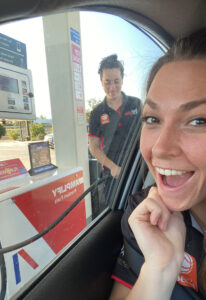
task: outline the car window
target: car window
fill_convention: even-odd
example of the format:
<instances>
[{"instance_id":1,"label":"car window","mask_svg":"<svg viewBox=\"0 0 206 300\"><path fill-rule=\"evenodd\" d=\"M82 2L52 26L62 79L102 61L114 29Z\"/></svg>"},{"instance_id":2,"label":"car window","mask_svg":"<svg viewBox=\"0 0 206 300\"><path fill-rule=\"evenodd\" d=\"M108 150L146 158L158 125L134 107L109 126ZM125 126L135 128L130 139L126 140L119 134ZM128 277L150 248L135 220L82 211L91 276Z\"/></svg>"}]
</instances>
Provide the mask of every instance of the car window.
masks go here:
<instances>
[{"instance_id":1,"label":"car window","mask_svg":"<svg viewBox=\"0 0 206 300\"><path fill-rule=\"evenodd\" d=\"M6 275L2 270L1 277L7 285L6 297L10 299L62 253L78 235L83 230L109 205L109 194L118 179L111 175L110 169L103 173L103 165L91 152L89 146L89 137L96 139L101 150L105 152L103 142L111 152L110 160L114 159L116 164L120 167L127 152L130 139L140 117L137 97L141 103L144 99L145 79L148 71L154 60L162 54L162 50L139 30L120 18L107 14L85 12L53 15L9 24L0 25L0 93L2 100L0 115L1 124L0 129L0 224L1 248L6 248L18 243L18 248L9 248L10 251L3 256L3 262L6 267ZM121 107L108 111L100 111L96 121L102 127L107 126L106 132L110 139L107 144L101 130L97 135L90 133L91 111L105 99L105 93L98 72L99 64L102 59L116 53L118 58L123 63L125 71L122 88L124 99ZM68 210L90 185L107 175L107 180L86 196L70 211ZM120 84L116 76L112 83L114 87ZM115 114L115 123L110 124L111 113ZM28 246L21 243L29 239ZM126 135L122 133L122 128L126 128ZM129 100L130 107L126 106ZM61 215L66 212L65 217Z\"/></svg>"}]
</instances>

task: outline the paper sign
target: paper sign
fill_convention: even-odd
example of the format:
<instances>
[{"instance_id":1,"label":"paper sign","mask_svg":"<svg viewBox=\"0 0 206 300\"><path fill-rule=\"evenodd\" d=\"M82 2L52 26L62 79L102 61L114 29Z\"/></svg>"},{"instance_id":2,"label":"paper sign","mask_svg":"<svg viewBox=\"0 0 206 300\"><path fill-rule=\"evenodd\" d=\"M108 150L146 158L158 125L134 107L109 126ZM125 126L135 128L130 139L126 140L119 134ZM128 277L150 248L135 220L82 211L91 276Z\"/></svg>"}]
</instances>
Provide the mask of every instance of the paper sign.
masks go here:
<instances>
[{"instance_id":1,"label":"paper sign","mask_svg":"<svg viewBox=\"0 0 206 300\"><path fill-rule=\"evenodd\" d=\"M12 159L10 160L0 161L0 181L6 180L22 175L27 174L27 171L24 166L20 160L21 159Z\"/></svg>"}]
</instances>

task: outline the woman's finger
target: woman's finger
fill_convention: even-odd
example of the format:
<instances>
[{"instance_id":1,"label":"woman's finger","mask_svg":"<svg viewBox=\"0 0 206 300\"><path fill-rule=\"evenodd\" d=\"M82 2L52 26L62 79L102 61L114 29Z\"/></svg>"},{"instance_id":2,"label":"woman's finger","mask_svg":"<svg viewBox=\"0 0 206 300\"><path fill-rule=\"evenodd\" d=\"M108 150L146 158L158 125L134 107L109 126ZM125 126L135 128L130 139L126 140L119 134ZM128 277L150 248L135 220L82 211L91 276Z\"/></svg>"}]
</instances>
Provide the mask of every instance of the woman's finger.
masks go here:
<instances>
[{"instance_id":1,"label":"woman's finger","mask_svg":"<svg viewBox=\"0 0 206 300\"><path fill-rule=\"evenodd\" d=\"M131 224L136 221L137 222L145 221L150 222L151 225L157 226L162 230L166 230L170 217L170 212L163 202L162 202L160 197L157 191L157 188L153 187L154 188L151 188L147 198L139 205L137 207L130 216L129 221L130 226L134 226Z\"/></svg>"}]
</instances>

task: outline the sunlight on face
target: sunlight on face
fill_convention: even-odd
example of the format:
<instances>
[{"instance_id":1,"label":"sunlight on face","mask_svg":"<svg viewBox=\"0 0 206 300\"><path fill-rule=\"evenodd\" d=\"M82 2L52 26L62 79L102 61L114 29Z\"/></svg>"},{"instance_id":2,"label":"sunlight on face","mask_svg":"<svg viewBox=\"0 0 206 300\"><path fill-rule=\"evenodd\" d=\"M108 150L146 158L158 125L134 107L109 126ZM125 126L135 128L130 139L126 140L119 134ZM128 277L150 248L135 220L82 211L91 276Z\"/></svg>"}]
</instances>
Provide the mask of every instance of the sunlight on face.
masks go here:
<instances>
[{"instance_id":1,"label":"sunlight on face","mask_svg":"<svg viewBox=\"0 0 206 300\"><path fill-rule=\"evenodd\" d=\"M172 210L184 210L192 207L199 203L205 198L206 192L206 161L205 157L206 149L206 60L193 60L169 63L163 66L156 75L149 90L143 111L143 125L141 137L141 151L156 181L159 193L168 208Z\"/></svg>"}]
</instances>

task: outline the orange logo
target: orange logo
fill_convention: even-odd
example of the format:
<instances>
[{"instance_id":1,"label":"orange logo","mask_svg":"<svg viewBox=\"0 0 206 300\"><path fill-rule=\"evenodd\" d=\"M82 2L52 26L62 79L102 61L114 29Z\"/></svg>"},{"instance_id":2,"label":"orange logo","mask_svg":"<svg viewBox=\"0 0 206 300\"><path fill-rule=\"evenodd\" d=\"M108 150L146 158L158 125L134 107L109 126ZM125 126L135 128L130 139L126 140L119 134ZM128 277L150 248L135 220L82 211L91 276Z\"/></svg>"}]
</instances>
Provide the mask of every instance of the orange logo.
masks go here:
<instances>
[{"instance_id":1,"label":"orange logo","mask_svg":"<svg viewBox=\"0 0 206 300\"><path fill-rule=\"evenodd\" d=\"M197 270L196 261L194 257L185 252L184 255L184 260L182 264L180 272L177 279L177 282L182 285L186 286L191 287L196 291L198 291L197 282Z\"/></svg>"},{"instance_id":2,"label":"orange logo","mask_svg":"<svg viewBox=\"0 0 206 300\"><path fill-rule=\"evenodd\" d=\"M100 121L102 125L106 124L110 122L109 115L107 114L102 114L100 117Z\"/></svg>"}]
</instances>

